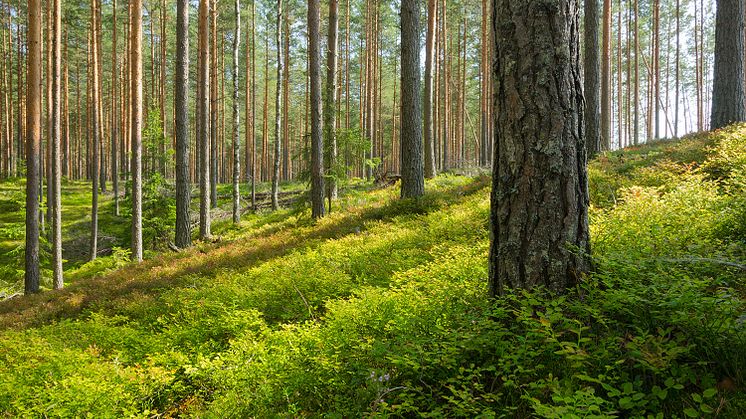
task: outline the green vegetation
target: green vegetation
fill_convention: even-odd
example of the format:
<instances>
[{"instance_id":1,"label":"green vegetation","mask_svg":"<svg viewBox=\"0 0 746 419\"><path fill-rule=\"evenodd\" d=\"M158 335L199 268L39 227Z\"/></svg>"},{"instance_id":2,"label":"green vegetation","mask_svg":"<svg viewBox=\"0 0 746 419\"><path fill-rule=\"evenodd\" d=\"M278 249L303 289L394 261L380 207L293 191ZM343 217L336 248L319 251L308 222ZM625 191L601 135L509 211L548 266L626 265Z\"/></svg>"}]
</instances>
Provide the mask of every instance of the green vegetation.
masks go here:
<instances>
[{"instance_id":1,"label":"green vegetation","mask_svg":"<svg viewBox=\"0 0 746 419\"><path fill-rule=\"evenodd\" d=\"M486 298L489 198L489 179L442 175L427 184L428 195L418 202L397 200L398 190L357 188L347 191L331 216L314 224L303 206L268 214L245 213L240 227L218 222L219 243L203 243L181 253L153 254L143 265L127 265L125 251L100 259L104 270L72 265L73 283L61 292L48 292L0 304L0 410L9 416L149 417L153 416L238 417L309 416L357 417L366 414L406 416L677 417L746 416L746 399L742 390L746 368L746 265L746 173L746 125L724 131L602 155L590 165L595 274L566 296L557 297L541 290L515 293L494 302ZM77 224L85 223L83 184L67 185L68 221L77 210ZM13 235L9 215L3 214L2 246L14 247L23 236ZM2 208L18 198L19 182L3 183ZM100 224L117 238L113 218ZM100 213L111 213L108 197ZM72 237L75 224L69 224L65 234Z\"/></svg>"}]
</instances>

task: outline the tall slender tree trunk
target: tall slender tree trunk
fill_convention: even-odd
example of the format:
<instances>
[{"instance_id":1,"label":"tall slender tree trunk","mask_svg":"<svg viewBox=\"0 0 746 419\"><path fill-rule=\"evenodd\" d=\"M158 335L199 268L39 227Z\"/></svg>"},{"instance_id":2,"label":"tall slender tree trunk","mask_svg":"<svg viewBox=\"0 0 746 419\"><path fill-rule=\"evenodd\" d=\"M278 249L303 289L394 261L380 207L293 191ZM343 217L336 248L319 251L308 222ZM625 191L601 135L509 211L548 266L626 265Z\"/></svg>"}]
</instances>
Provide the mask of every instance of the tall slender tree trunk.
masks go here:
<instances>
[{"instance_id":1,"label":"tall slender tree trunk","mask_svg":"<svg viewBox=\"0 0 746 419\"><path fill-rule=\"evenodd\" d=\"M277 0L276 44L276 58L277 62L276 75L275 108L275 129L274 160L272 182L272 206L273 210L279 209L279 186L282 138L281 137L281 108L282 86L282 71L283 67L282 56L282 40L281 31L283 11L283 0Z\"/></svg>"},{"instance_id":2,"label":"tall slender tree trunk","mask_svg":"<svg viewBox=\"0 0 746 419\"><path fill-rule=\"evenodd\" d=\"M423 146L421 112L420 79L420 44L419 40L420 28L419 24L420 0L402 0L401 9L401 114L410 113L409 117L402 119L401 136L401 198L418 198L424 194L424 162L422 154Z\"/></svg>"},{"instance_id":3,"label":"tall slender tree trunk","mask_svg":"<svg viewBox=\"0 0 746 419\"><path fill-rule=\"evenodd\" d=\"M92 164L91 176L92 178L92 202L91 225L90 254L90 260L96 260L98 251L98 207L100 172L100 135L101 131L99 125L101 122L99 118L100 114L98 110L99 100L99 76L98 65L99 59L98 54L99 50L97 45L98 41L97 30L97 0L91 0L91 28L92 32L91 41L91 56L92 66L91 70L92 84L91 88L92 94L91 103L92 107L91 112L91 130Z\"/></svg>"},{"instance_id":4,"label":"tall slender tree trunk","mask_svg":"<svg viewBox=\"0 0 746 419\"><path fill-rule=\"evenodd\" d=\"M210 72L209 11L208 0L200 0L199 9L199 49L200 59L199 74L200 82L198 95L199 117L199 133L198 137L201 157L200 172L200 240L206 240L211 237L210 204L210 167L214 162L208 157L210 153Z\"/></svg>"},{"instance_id":5,"label":"tall slender tree trunk","mask_svg":"<svg viewBox=\"0 0 746 419\"><path fill-rule=\"evenodd\" d=\"M189 11L190 7L189 0L177 0L176 30L176 52L175 99L174 105L176 121L175 127L176 145L176 221L175 244L178 248L188 248L191 244L191 221L190 216L191 188L189 166L189 108L188 104L189 96Z\"/></svg>"},{"instance_id":6,"label":"tall slender tree trunk","mask_svg":"<svg viewBox=\"0 0 746 419\"><path fill-rule=\"evenodd\" d=\"M308 17L309 55L310 101L311 123L311 187L312 217L316 219L321 218L325 215L324 196L324 183L323 170L324 166L322 124L321 70L320 41L320 9L319 0L308 0Z\"/></svg>"},{"instance_id":7,"label":"tall slender tree trunk","mask_svg":"<svg viewBox=\"0 0 746 419\"><path fill-rule=\"evenodd\" d=\"M63 284L62 247L61 212L61 157L60 153L61 133L61 69L62 15L61 0L53 0L53 13L52 72L52 97L51 110L52 133L50 146L51 150L51 175L50 183L52 190L50 203L51 207L52 249L53 279L53 289L61 289Z\"/></svg>"},{"instance_id":8,"label":"tall slender tree trunk","mask_svg":"<svg viewBox=\"0 0 746 419\"><path fill-rule=\"evenodd\" d=\"M611 149L611 0L603 0L604 4L603 27L603 56L601 59L601 147L598 151L605 151Z\"/></svg>"},{"instance_id":9,"label":"tall slender tree trunk","mask_svg":"<svg viewBox=\"0 0 746 419\"><path fill-rule=\"evenodd\" d=\"M578 283L589 270L588 192L580 67L580 51L577 0L493 0L493 25L497 33L495 79L500 80L496 93L496 146L491 201L490 296L502 295L507 288L528 288L543 286L559 293Z\"/></svg>"},{"instance_id":10,"label":"tall slender tree trunk","mask_svg":"<svg viewBox=\"0 0 746 419\"><path fill-rule=\"evenodd\" d=\"M240 223L240 191L239 187L240 175L240 136L239 127L240 117L239 112L238 91L239 85L238 81L239 61L239 52L241 32L240 7L240 0L235 0L234 6L235 20L235 28L233 40L233 66L232 70L233 94L232 100L233 123L233 212L232 216L234 225Z\"/></svg>"},{"instance_id":11,"label":"tall slender tree trunk","mask_svg":"<svg viewBox=\"0 0 746 419\"><path fill-rule=\"evenodd\" d=\"M143 93L142 74L142 0L131 0L130 59L130 104L131 167L132 190L131 194L132 202L132 238L131 243L133 260L139 262L143 259L142 224L142 126L143 120L142 97Z\"/></svg>"},{"instance_id":12,"label":"tall slender tree trunk","mask_svg":"<svg viewBox=\"0 0 746 419\"><path fill-rule=\"evenodd\" d=\"M434 142L433 103L433 69L435 58L435 28L437 15L436 14L436 0L427 0L427 15L426 52L424 84L424 154L424 169L426 178L433 178L436 173Z\"/></svg>"},{"instance_id":13,"label":"tall slender tree trunk","mask_svg":"<svg viewBox=\"0 0 746 419\"><path fill-rule=\"evenodd\" d=\"M114 199L114 207L115 215L119 216L120 212L119 193L119 181L117 147L118 149L118 109L119 105L118 100L118 71L119 73L117 54L117 0L113 0L112 7L113 8L112 25L112 89L111 93L112 97L112 116L111 139L111 164Z\"/></svg>"},{"instance_id":14,"label":"tall slender tree trunk","mask_svg":"<svg viewBox=\"0 0 746 419\"><path fill-rule=\"evenodd\" d=\"M676 15L675 19L676 29L676 46L675 69L675 93L674 116L674 121L673 134L674 138L678 138L679 126L679 116L680 94L680 51L681 47L680 36L680 31L681 7L680 0L676 0L676 9L675 11Z\"/></svg>"},{"instance_id":15,"label":"tall slender tree trunk","mask_svg":"<svg viewBox=\"0 0 746 419\"><path fill-rule=\"evenodd\" d=\"M602 150L601 133L601 105L600 101L601 87L601 62L599 58L599 23L598 0L585 0L584 25L584 82L585 104L586 142L589 157L593 157Z\"/></svg>"},{"instance_id":16,"label":"tall slender tree trunk","mask_svg":"<svg viewBox=\"0 0 746 419\"><path fill-rule=\"evenodd\" d=\"M337 145L335 127L335 121L337 70L338 62L337 58L338 40L338 0L329 0L329 11L327 45L326 82L326 93L325 104L323 112L324 122L324 139L327 151L325 158L326 172L330 175L327 179L326 185L329 204L329 213L331 213L332 207L332 200L337 198L337 183L334 177L337 155Z\"/></svg>"},{"instance_id":17,"label":"tall slender tree trunk","mask_svg":"<svg viewBox=\"0 0 746 419\"><path fill-rule=\"evenodd\" d=\"M26 219L25 263L24 284L26 294L39 292L40 280L39 251L39 154L41 138L41 58L42 38L41 34L42 18L41 0L28 0L27 58L27 79L26 122Z\"/></svg>"},{"instance_id":18,"label":"tall slender tree trunk","mask_svg":"<svg viewBox=\"0 0 746 419\"><path fill-rule=\"evenodd\" d=\"M711 122L711 129L718 129L732 123L746 121L746 95L744 83L744 15L746 6L742 0L718 0L717 5L715 51Z\"/></svg>"},{"instance_id":19,"label":"tall slender tree trunk","mask_svg":"<svg viewBox=\"0 0 746 419\"><path fill-rule=\"evenodd\" d=\"M282 133L283 143L282 179L286 180L290 180L292 173L290 124L290 118L289 116L291 103L290 102L290 44L291 40L290 35L290 15L289 11L284 15L283 24L283 52L284 56L283 77L283 87L282 92L283 102Z\"/></svg>"},{"instance_id":20,"label":"tall slender tree trunk","mask_svg":"<svg viewBox=\"0 0 746 419\"><path fill-rule=\"evenodd\" d=\"M218 122L218 53L223 54L218 49L218 45L217 38L218 34L217 23L217 0L210 0L211 47L207 47L211 49L211 62L209 78L210 96L209 114L210 118L210 148L207 155L210 156L210 200L211 208L217 208L218 204L217 194L218 172L218 133L219 129Z\"/></svg>"}]
</instances>

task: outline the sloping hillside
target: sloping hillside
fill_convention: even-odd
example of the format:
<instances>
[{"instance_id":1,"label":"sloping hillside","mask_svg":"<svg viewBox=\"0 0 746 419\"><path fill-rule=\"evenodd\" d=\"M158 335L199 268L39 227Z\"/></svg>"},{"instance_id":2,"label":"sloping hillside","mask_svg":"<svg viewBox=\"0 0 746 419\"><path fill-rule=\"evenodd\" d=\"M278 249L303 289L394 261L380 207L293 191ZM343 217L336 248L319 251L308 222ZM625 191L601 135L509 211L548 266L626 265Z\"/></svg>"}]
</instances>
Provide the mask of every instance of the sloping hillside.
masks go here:
<instances>
[{"instance_id":1,"label":"sloping hillside","mask_svg":"<svg viewBox=\"0 0 746 419\"><path fill-rule=\"evenodd\" d=\"M0 410L7 416L153 417L157 416L242 417L390 414L411 416L626 417L642 415L742 417L746 412L742 389L746 364L746 283L746 125L728 130L606 154L591 164L592 228L596 273L566 296L558 297L541 292L518 292L496 302L486 299L489 196L488 177L442 176L428 183L428 195L419 202L400 202L396 188L349 192L329 218L314 224L306 211L288 210L273 214L247 215L239 228L224 227L219 243L197 245L189 251L159 255L137 267L123 263L119 254L104 259L99 267L82 266L75 282L64 290L0 302ZM89 279L90 273L113 267L120 269Z\"/></svg>"}]
</instances>

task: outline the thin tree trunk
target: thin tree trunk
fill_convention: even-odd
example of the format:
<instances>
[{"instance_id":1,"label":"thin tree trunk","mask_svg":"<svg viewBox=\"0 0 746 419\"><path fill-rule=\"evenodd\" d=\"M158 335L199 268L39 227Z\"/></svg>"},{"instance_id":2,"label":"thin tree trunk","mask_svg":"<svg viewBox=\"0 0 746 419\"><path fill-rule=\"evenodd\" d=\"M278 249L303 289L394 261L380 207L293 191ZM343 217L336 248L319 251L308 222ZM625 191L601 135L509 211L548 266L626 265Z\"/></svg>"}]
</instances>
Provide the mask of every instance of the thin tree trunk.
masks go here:
<instances>
[{"instance_id":1,"label":"thin tree trunk","mask_svg":"<svg viewBox=\"0 0 746 419\"><path fill-rule=\"evenodd\" d=\"M410 113L410 117L402 118L401 153L401 198L418 198L424 194L424 162L422 154L423 145L421 115L420 76L420 55L419 28L420 5L419 0L402 0L401 9L401 114Z\"/></svg>"},{"instance_id":2,"label":"thin tree trunk","mask_svg":"<svg viewBox=\"0 0 746 419\"><path fill-rule=\"evenodd\" d=\"M219 109L218 104L218 53L223 54L218 49L217 36L218 32L217 25L217 0L211 0L210 16L211 22L211 53L210 57L212 61L210 73L210 105L209 109L210 121L210 148L208 151L210 158L210 200L211 208L217 208L218 204L217 196L218 170L219 165L218 156L218 113Z\"/></svg>"},{"instance_id":3,"label":"thin tree trunk","mask_svg":"<svg viewBox=\"0 0 746 419\"><path fill-rule=\"evenodd\" d=\"M53 26L52 75L52 97L51 110L52 121L51 152L51 178L49 182L52 189L50 205L51 205L52 251L53 277L53 289L61 289L63 284L62 247L61 214L61 158L60 154L61 132L61 69L62 15L61 0L53 0Z\"/></svg>"},{"instance_id":4,"label":"thin tree trunk","mask_svg":"<svg viewBox=\"0 0 746 419\"><path fill-rule=\"evenodd\" d=\"M99 171L100 165L100 124L98 108L99 103L99 80L98 63L99 59L98 54L99 50L97 45L98 39L96 32L98 26L96 22L97 18L97 0L91 0L91 23L92 33L91 40L92 66L91 70L92 82L91 90L92 92L91 105L92 103L91 115L92 171L91 169L92 185L92 203L91 226L90 253L90 260L96 260L98 251L98 200L100 175Z\"/></svg>"},{"instance_id":5,"label":"thin tree trunk","mask_svg":"<svg viewBox=\"0 0 746 419\"><path fill-rule=\"evenodd\" d=\"M601 148L597 151L605 151L611 149L611 52L611 0L603 0L604 4L603 25L603 56L601 60Z\"/></svg>"},{"instance_id":6,"label":"thin tree trunk","mask_svg":"<svg viewBox=\"0 0 746 419\"><path fill-rule=\"evenodd\" d=\"M177 5L176 28L177 33L176 48L175 99L174 105L176 120L175 128L176 144L176 221L175 244L178 248L186 248L191 246L191 224L190 215L191 189L189 167L189 108L188 104L189 96L189 11L190 7L189 0L178 0Z\"/></svg>"},{"instance_id":7,"label":"thin tree trunk","mask_svg":"<svg viewBox=\"0 0 746 419\"><path fill-rule=\"evenodd\" d=\"M279 184L281 156L281 108L282 86L282 71L283 67L282 56L282 41L281 30L283 11L283 0L277 0L276 44L276 59L277 61L275 103L275 129L274 160L272 182L272 206L273 210L279 209Z\"/></svg>"},{"instance_id":8,"label":"thin tree trunk","mask_svg":"<svg viewBox=\"0 0 746 419\"><path fill-rule=\"evenodd\" d=\"M328 175L326 185L329 204L328 210L331 214L332 206L332 200L337 199L337 184L335 179L335 175L337 155L337 145L335 127L335 120L337 72L338 26L338 0L329 0L329 18L328 23L326 75L326 93L325 104L323 112L324 122L324 138L327 152L325 157L326 171Z\"/></svg>"},{"instance_id":9,"label":"thin tree trunk","mask_svg":"<svg viewBox=\"0 0 746 419\"><path fill-rule=\"evenodd\" d=\"M118 146L118 117L117 110L119 105L118 100L117 91L119 83L118 78L117 39L117 0L113 0L112 6L113 10L112 23L112 90L112 117L111 140L111 163L114 200L114 207L115 215L119 216L120 212L119 193L119 181L117 148Z\"/></svg>"},{"instance_id":10,"label":"thin tree trunk","mask_svg":"<svg viewBox=\"0 0 746 419\"><path fill-rule=\"evenodd\" d=\"M24 285L26 294L39 292L40 275L39 258L39 160L38 160L41 138L41 56L42 38L41 34L42 18L41 0L28 0L27 71L26 130L26 171L27 175L26 186L26 222L25 263Z\"/></svg>"},{"instance_id":11,"label":"thin tree trunk","mask_svg":"<svg viewBox=\"0 0 746 419\"><path fill-rule=\"evenodd\" d=\"M323 170L324 166L322 124L321 70L320 41L320 9L319 0L308 0L308 13L309 59L311 128L311 187L312 217L316 219L321 218L325 215L324 196L324 183Z\"/></svg>"},{"instance_id":12,"label":"thin tree trunk","mask_svg":"<svg viewBox=\"0 0 746 419\"><path fill-rule=\"evenodd\" d=\"M214 163L207 157L210 152L210 74L209 10L208 0L200 0L199 9L199 45L200 63L199 72L200 82L198 95L199 105L199 144L201 157L200 170L200 240L207 240L211 237L210 204L210 165Z\"/></svg>"},{"instance_id":13,"label":"thin tree trunk","mask_svg":"<svg viewBox=\"0 0 746 419\"><path fill-rule=\"evenodd\" d=\"M435 58L435 40L436 10L436 0L427 0L427 15L426 52L424 84L424 141L424 165L425 177L429 179L434 177L436 173L434 142L433 107L433 69ZM486 1L487 0L483 0L483 5Z\"/></svg>"},{"instance_id":14,"label":"thin tree trunk","mask_svg":"<svg viewBox=\"0 0 746 419\"><path fill-rule=\"evenodd\" d=\"M130 23L131 21L130 38L131 55L130 60L130 74L131 126L130 130L131 140L131 166L132 190L131 194L132 202L132 259L140 263L143 258L142 227L142 125L143 118L142 99L142 77L142 0L132 0Z\"/></svg>"},{"instance_id":15,"label":"thin tree trunk","mask_svg":"<svg viewBox=\"0 0 746 419\"><path fill-rule=\"evenodd\" d=\"M240 172L240 136L239 127L240 117L239 113L238 92L239 51L241 34L240 7L240 0L235 0L234 6L235 20L235 30L233 40L233 67L232 71L233 93L232 109L233 115L233 212L232 216L234 225L240 223L240 192L239 188Z\"/></svg>"}]
</instances>

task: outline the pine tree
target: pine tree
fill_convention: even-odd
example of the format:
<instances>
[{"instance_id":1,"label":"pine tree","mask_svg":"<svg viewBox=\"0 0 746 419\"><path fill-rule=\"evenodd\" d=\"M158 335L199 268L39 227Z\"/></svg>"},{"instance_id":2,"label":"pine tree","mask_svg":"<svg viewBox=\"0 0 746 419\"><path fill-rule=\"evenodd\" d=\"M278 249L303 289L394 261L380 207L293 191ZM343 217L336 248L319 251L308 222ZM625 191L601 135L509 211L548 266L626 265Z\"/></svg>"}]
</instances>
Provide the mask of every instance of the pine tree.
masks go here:
<instances>
[{"instance_id":1,"label":"pine tree","mask_svg":"<svg viewBox=\"0 0 746 419\"><path fill-rule=\"evenodd\" d=\"M421 115L420 78L420 53L419 32L420 0L402 0L401 7L401 114L410 113L409 117L402 119L401 138L401 198L418 198L424 194L424 163L422 153L423 145Z\"/></svg>"},{"instance_id":2,"label":"pine tree","mask_svg":"<svg viewBox=\"0 0 746 419\"><path fill-rule=\"evenodd\" d=\"M496 61L494 77L500 81L496 93L496 147L491 200L490 292L492 296L502 295L506 288L530 288L543 285L556 292L561 292L580 281L589 268L588 191L583 123L577 0L493 0L496 32ZM517 95L522 99L518 102L512 99ZM550 84L543 83L547 79L555 80ZM565 88L555 90L556 84Z\"/></svg>"}]
</instances>

